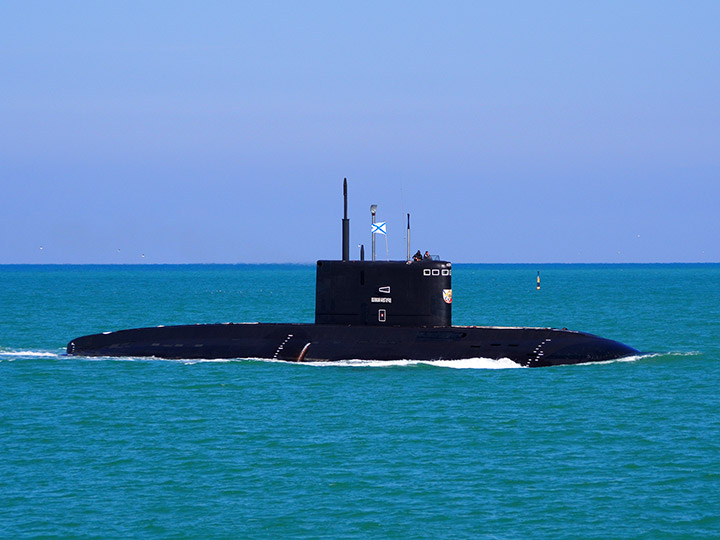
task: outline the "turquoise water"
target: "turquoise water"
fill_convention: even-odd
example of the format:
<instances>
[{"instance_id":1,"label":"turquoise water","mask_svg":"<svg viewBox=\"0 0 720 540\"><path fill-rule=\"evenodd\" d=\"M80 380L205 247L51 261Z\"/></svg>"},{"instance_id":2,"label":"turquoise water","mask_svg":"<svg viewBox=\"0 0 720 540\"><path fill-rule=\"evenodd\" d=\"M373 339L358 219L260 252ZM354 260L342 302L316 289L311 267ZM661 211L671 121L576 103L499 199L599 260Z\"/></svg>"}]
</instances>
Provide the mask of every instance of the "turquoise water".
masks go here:
<instances>
[{"instance_id":1,"label":"turquoise water","mask_svg":"<svg viewBox=\"0 0 720 540\"><path fill-rule=\"evenodd\" d=\"M648 353L630 361L536 369L499 369L513 364L476 359L456 369L440 363L354 364L314 366L252 360L192 362L138 359L83 359L62 356L67 341L79 335L129 327L198 322L313 321L314 266L208 266L3 266L0 271L0 538L545 538L714 538L720 531L720 265L453 265L454 323L569 327L616 339ZM536 270L541 272L542 290L535 291Z\"/></svg>"}]
</instances>

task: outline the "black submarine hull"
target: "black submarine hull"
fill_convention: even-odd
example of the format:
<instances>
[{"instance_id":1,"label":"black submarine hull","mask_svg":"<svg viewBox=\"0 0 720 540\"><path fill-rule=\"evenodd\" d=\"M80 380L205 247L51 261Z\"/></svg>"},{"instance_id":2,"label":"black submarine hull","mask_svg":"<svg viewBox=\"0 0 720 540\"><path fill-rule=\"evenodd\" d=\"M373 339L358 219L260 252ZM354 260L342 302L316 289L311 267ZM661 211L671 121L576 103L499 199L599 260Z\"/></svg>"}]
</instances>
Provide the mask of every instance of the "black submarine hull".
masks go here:
<instances>
[{"instance_id":1,"label":"black submarine hull","mask_svg":"<svg viewBox=\"0 0 720 540\"><path fill-rule=\"evenodd\" d=\"M177 359L214 359L253 358L300 362L329 362L347 360L459 360L471 358L509 359L524 367L536 367L606 361L638 355L638 351L619 342L580 332L549 328L458 326L438 327L375 327L344 325L257 323L227 323L150 327L83 336L72 340L67 347L67 354L79 356L142 357Z\"/></svg>"}]
</instances>

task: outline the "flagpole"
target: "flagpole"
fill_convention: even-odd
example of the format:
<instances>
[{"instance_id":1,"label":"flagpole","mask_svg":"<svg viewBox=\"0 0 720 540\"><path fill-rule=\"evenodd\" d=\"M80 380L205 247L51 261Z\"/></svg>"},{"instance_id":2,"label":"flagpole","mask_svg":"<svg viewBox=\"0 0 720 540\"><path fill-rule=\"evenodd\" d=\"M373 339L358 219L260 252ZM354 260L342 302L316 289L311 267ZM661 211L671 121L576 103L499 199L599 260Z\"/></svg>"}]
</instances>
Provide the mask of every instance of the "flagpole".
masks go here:
<instances>
[{"instance_id":1,"label":"flagpole","mask_svg":"<svg viewBox=\"0 0 720 540\"><path fill-rule=\"evenodd\" d=\"M372 219L371 231L372 243L372 261L376 261L376 252L375 237L374 228L377 205L371 205L370 207Z\"/></svg>"}]
</instances>

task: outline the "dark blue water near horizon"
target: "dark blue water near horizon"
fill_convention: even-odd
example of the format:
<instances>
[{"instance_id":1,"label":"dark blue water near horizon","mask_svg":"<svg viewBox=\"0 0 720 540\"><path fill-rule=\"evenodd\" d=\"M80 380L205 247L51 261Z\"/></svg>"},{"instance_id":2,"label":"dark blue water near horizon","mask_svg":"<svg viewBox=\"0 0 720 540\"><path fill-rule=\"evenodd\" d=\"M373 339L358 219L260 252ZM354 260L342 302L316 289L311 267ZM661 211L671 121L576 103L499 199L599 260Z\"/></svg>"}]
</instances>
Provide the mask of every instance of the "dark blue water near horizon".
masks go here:
<instances>
[{"instance_id":1,"label":"dark blue water near horizon","mask_svg":"<svg viewBox=\"0 0 720 540\"><path fill-rule=\"evenodd\" d=\"M587 331L630 344L646 354L611 363L523 370L511 363L480 358L455 365L445 362L348 363L316 366L254 360L204 361L68 357L63 354L66 343L78 335L130 327L207 322L313 322L314 266L301 265L59 266L0 266L0 538L599 538L720 538L720 265L457 265L453 265L454 324L553 326ZM541 291L534 290L537 270L543 279Z\"/></svg>"}]
</instances>

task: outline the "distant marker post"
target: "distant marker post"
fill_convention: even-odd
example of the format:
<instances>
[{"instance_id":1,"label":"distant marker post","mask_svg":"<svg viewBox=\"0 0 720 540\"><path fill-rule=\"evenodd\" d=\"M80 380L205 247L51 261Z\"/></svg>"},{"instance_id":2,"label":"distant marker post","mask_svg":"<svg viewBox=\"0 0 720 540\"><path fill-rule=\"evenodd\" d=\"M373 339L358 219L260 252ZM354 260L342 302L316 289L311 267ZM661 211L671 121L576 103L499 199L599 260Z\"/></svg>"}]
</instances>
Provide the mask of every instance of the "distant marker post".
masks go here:
<instances>
[{"instance_id":1,"label":"distant marker post","mask_svg":"<svg viewBox=\"0 0 720 540\"><path fill-rule=\"evenodd\" d=\"M541 272L537 271L537 283L536 290L540 290L541 286L540 283L540 273Z\"/></svg>"}]
</instances>

